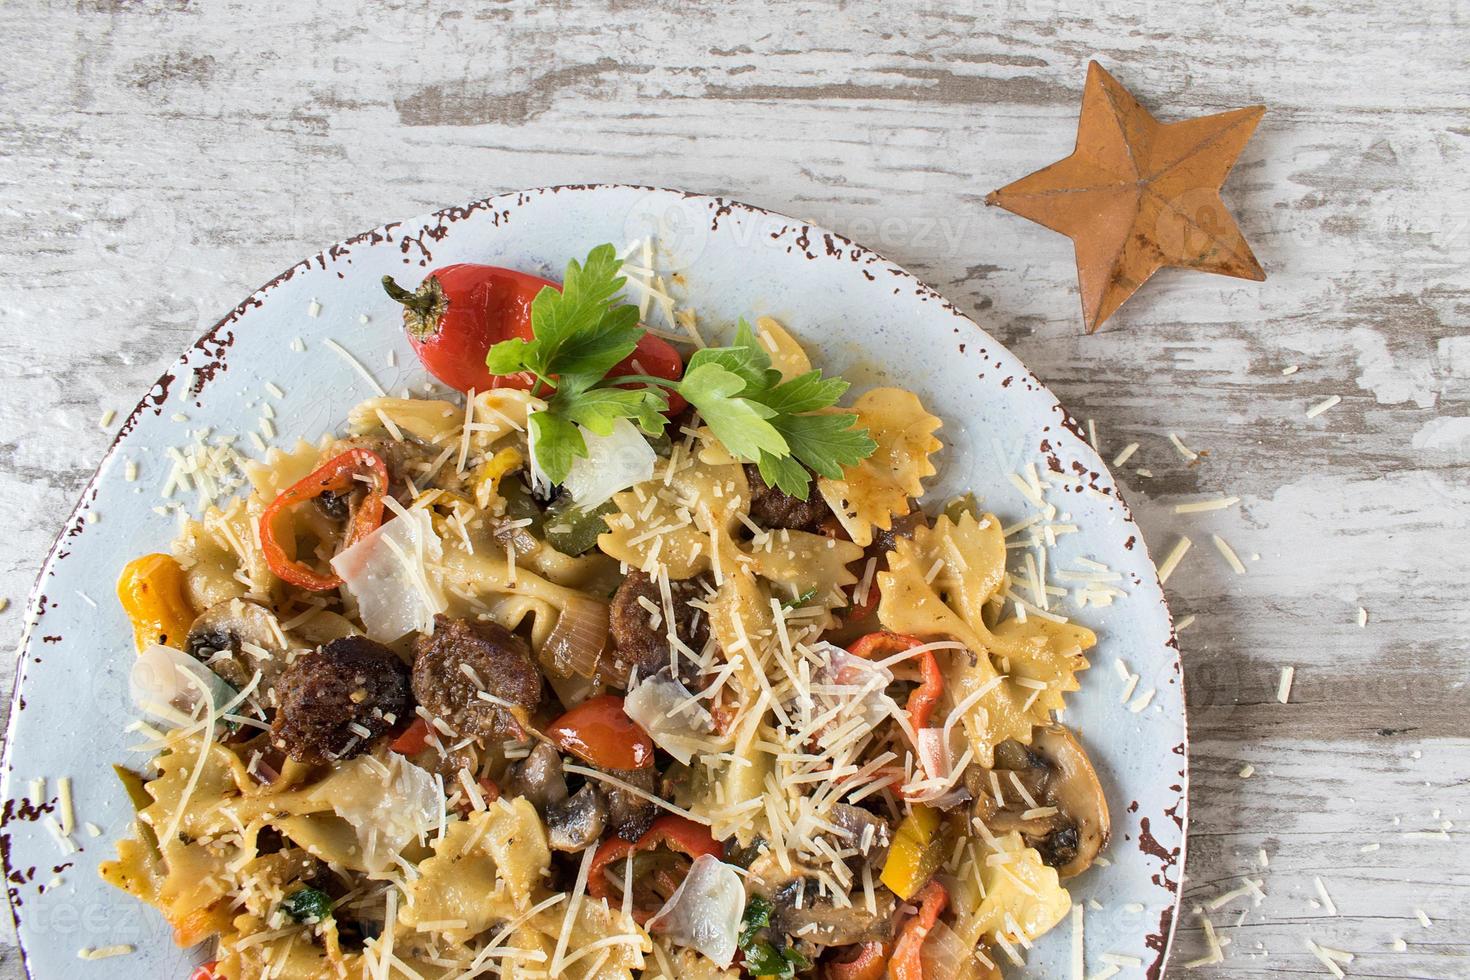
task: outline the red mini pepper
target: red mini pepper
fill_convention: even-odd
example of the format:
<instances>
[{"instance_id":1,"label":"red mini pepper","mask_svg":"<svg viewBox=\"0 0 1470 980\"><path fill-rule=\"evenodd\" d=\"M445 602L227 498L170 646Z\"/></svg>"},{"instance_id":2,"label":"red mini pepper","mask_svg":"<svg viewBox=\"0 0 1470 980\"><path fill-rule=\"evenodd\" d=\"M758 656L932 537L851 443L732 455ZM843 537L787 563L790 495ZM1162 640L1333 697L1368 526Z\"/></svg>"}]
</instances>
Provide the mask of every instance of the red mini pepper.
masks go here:
<instances>
[{"instance_id":1,"label":"red mini pepper","mask_svg":"<svg viewBox=\"0 0 1470 980\"><path fill-rule=\"evenodd\" d=\"M425 750L429 744L429 732L428 725L422 717L417 717L390 745L390 750L405 755L414 755Z\"/></svg>"},{"instance_id":2,"label":"red mini pepper","mask_svg":"<svg viewBox=\"0 0 1470 980\"><path fill-rule=\"evenodd\" d=\"M519 338L530 342L534 337L531 320L531 305L543 288L561 289L559 283L507 268L475 264L454 264L432 271L413 293L398 285L389 275L382 278L387 295L404 306L404 322L409 340L427 370L441 381L462 392L487 390L500 387L531 389L535 380L527 374L499 376L490 373L485 362L489 349L498 342ZM661 338L645 333L638 341L636 350L608 372L613 376L639 374L674 380L681 376L684 362L676 350ZM685 401L671 392L669 399L670 413L683 409Z\"/></svg>"},{"instance_id":3,"label":"red mini pepper","mask_svg":"<svg viewBox=\"0 0 1470 980\"><path fill-rule=\"evenodd\" d=\"M906 707L915 733L928 726L930 718L944 691L944 676L933 651L925 651L919 655L922 683L910 694ZM877 653L894 653L922 646L926 642L917 637L880 630L861 637L849 648L849 654L864 659L871 659Z\"/></svg>"},{"instance_id":4,"label":"red mini pepper","mask_svg":"<svg viewBox=\"0 0 1470 980\"><path fill-rule=\"evenodd\" d=\"M947 905L949 898L946 888L939 881L930 881L915 897L920 906L917 914L905 924L900 934L889 965L891 980L923 980L923 969L921 957L923 943Z\"/></svg>"},{"instance_id":5,"label":"red mini pepper","mask_svg":"<svg viewBox=\"0 0 1470 980\"><path fill-rule=\"evenodd\" d=\"M856 955L849 959L839 959L828 961L825 965L825 980L883 980L886 975L891 945L876 941L862 943L858 945Z\"/></svg>"},{"instance_id":6,"label":"red mini pepper","mask_svg":"<svg viewBox=\"0 0 1470 980\"><path fill-rule=\"evenodd\" d=\"M214 971L218 964L218 961L210 961L197 968L191 975L190 980L218 980L217 974Z\"/></svg>"},{"instance_id":7,"label":"red mini pepper","mask_svg":"<svg viewBox=\"0 0 1470 980\"><path fill-rule=\"evenodd\" d=\"M259 524L261 545L267 564L276 576L293 585L313 591L326 591L340 586L343 580L335 574L326 575L289 556L277 537L276 526L279 517L289 508L328 493L342 494L365 485L368 492L354 513L343 543L343 550L358 542L381 525L389 479L387 466L379 455L367 449L355 448L334 457L279 495L263 512ZM369 477L366 484L359 480L359 476Z\"/></svg>"},{"instance_id":8,"label":"red mini pepper","mask_svg":"<svg viewBox=\"0 0 1470 980\"><path fill-rule=\"evenodd\" d=\"M618 837L612 837L604 841L595 853L589 869L586 894L595 899L611 898L611 885L605 872L610 865L626 859L628 855L649 851L661 846L694 860L705 854L723 859L723 845L712 837L707 827L682 816L668 814L658 817L637 842L630 842ZM640 925L644 924L659 910L655 909L639 909L635 907L632 915ZM624 887L631 887L633 882L626 882Z\"/></svg>"},{"instance_id":9,"label":"red mini pepper","mask_svg":"<svg viewBox=\"0 0 1470 980\"><path fill-rule=\"evenodd\" d=\"M558 748L603 769L642 769L654 765L654 746L651 738L623 711L623 699L615 695L605 694L587 700L567 711L546 730L546 734Z\"/></svg>"}]
</instances>

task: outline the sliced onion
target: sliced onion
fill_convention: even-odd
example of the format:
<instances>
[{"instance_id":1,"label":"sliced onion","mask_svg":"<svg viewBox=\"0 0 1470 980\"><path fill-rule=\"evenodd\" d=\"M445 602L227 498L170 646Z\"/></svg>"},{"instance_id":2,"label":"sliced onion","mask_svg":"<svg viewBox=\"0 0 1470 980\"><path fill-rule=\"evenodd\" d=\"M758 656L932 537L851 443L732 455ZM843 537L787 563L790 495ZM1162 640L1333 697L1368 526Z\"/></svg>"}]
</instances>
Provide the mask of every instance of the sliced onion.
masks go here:
<instances>
[{"instance_id":1,"label":"sliced onion","mask_svg":"<svg viewBox=\"0 0 1470 980\"><path fill-rule=\"evenodd\" d=\"M954 930L942 922L936 922L926 937L920 950L923 980L980 980L980 965L971 954L970 950Z\"/></svg>"},{"instance_id":2,"label":"sliced onion","mask_svg":"<svg viewBox=\"0 0 1470 980\"><path fill-rule=\"evenodd\" d=\"M392 642L411 632L432 632L434 615L445 610L448 604L427 566L428 561L442 556L442 547L426 511L420 509L403 512L333 558L330 565L344 581L344 586L357 602L361 619L369 638L382 642Z\"/></svg>"},{"instance_id":3,"label":"sliced onion","mask_svg":"<svg viewBox=\"0 0 1470 980\"><path fill-rule=\"evenodd\" d=\"M697 858L684 880L665 904L648 922L649 930L668 937L674 943L695 949L722 968L728 968L733 961L745 903L745 888L735 868L706 853Z\"/></svg>"},{"instance_id":4,"label":"sliced onion","mask_svg":"<svg viewBox=\"0 0 1470 980\"><path fill-rule=\"evenodd\" d=\"M713 730L712 716L694 698L690 691L666 668L640 682L626 695L623 711L634 721L662 748L687 766L693 757L694 737Z\"/></svg>"},{"instance_id":5,"label":"sliced onion","mask_svg":"<svg viewBox=\"0 0 1470 980\"><path fill-rule=\"evenodd\" d=\"M143 651L132 665L129 680L130 697L135 707L142 713L163 723L169 728L182 727L202 719L206 714L201 708L207 695L216 711L234 697L237 691L198 660L177 649L153 643Z\"/></svg>"},{"instance_id":6,"label":"sliced onion","mask_svg":"<svg viewBox=\"0 0 1470 980\"><path fill-rule=\"evenodd\" d=\"M578 676L592 677L609 636L609 610L607 604L582 596L568 595L559 612L556 624L541 650L541 659L550 671L562 677Z\"/></svg>"},{"instance_id":7,"label":"sliced onion","mask_svg":"<svg viewBox=\"0 0 1470 980\"><path fill-rule=\"evenodd\" d=\"M652 478L657 455L639 429L626 419L618 419L613 423L610 435L599 436L580 426L588 452L587 456L575 460L563 485L581 510L592 510L608 500L616 493Z\"/></svg>"}]
</instances>

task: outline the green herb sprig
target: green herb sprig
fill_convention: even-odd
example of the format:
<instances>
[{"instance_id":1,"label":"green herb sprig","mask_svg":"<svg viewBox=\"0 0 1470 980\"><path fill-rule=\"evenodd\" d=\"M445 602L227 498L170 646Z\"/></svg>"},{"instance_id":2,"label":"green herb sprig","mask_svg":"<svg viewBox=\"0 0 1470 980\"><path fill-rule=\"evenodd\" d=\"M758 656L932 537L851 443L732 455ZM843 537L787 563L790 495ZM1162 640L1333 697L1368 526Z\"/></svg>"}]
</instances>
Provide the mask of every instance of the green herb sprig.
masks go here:
<instances>
[{"instance_id":1,"label":"green herb sprig","mask_svg":"<svg viewBox=\"0 0 1470 980\"><path fill-rule=\"evenodd\" d=\"M552 483L564 482L575 460L589 454L579 425L599 436L609 435L617 419L631 419L649 436L659 436L667 425L668 391L687 399L732 456L757 465L765 482L805 501L810 493L811 473L841 479L843 469L871 455L877 447L854 413L830 410L850 385L840 378L826 378L816 369L785 381L743 319L730 347L700 349L690 357L681 380L639 375L608 376L608 371L633 352L644 333L635 307L615 301L626 280L617 274L622 265L610 243L593 248L584 263L570 261L561 291L546 287L534 298L531 309L532 340L510 339L492 346L485 361L489 370L500 376L528 372L535 380L534 392L554 388L545 410L532 414L529 420L536 461Z\"/></svg>"}]
</instances>

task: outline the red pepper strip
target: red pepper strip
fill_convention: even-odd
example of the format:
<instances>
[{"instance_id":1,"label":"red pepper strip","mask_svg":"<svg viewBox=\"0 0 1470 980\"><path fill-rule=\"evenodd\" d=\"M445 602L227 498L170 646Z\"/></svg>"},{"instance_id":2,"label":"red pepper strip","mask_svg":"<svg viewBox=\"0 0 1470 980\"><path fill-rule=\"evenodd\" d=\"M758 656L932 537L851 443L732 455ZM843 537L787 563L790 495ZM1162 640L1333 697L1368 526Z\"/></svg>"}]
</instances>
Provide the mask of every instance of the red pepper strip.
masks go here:
<instances>
[{"instance_id":1,"label":"red pepper strip","mask_svg":"<svg viewBox=\"0 0 1470 980\"><path fill-rule=\"evenodd\" d=\"M829 961L825 967L825 980L882 980L886 975L891 945L876 941L862 943L857 946L857 953L852 959L841 959Z\"/></svg>"},{"instance_id":2,"label":"red pepper strip","mask_svg":"<svg viewBox=\"0 0 1470 980\"><path fill-rule=\"evenodd\" d=\"M305 564L290 558L276 536L275 526L282 513L294 505L312 500L326 493L344 493L363 485L356 477L361 474L371 477L367 495L357 508L343 542L344 549L358 542L381 524L389 478L386 465L379 455L369 450L359 448L347 451L333 458L279 495L262 514L259 525L262 550L272 572L286 582L311 591L325 591L339 587L343 581L338 575L323 575Z\"/></svg>"},{"instance_id":3,"label":"red pepper strip","mask_svg":"<svg viewBox=\"0 0 1470 980\"><path fill-rule=\"evenodd\" d=\"M423 751L428 747L428 725L422 717L415 719L390 745L391 751L406 755L413 755Z\"/></svg>"},{"instance_id":4,"label":"red pepper strip","mask_svg":"<svg viewBox=\"0 0 1470 980\"><path fill-rule=\"evenodd\" d=\"M923 943L947 905L949 898L946 888L937 881L931 881L914 897L920 903L919 913L905 924L897 942L889 967L891 980L923 980L923 969L921 955Z\"/></svg>"},{"instance_id":5,"label":"red pepper strip","mask_svg":"<svg viewBox=\"0 0 1470 980\"><path fill-rule=\"evenodd\" d=\"M857 604L855 598L858 586L852 586L851 608L846 618L848 623L856 623L869 618L875 611L880 601L880 591L875 583L870 583L863 604Z\"/></svg>"},{"instance_id":6,"label":"red pepper strip","mask_svg":"<svg viewBox=\"0 0 1470 980\"><path fill-rule=\"evenodd\" d=\"M483 777L477 782L480 788L485 801L488 803L493 803L499 799L502 794L496 782L489 777Z\"/></svg>"},{"instance_id":7,"label":"red pepper strip","mask_svg":"<svg viewBox=\"0 0 1470 980\"><path fill-rule=\"evenodd\" d=\"M911 693L906 706L915 733L928 725L929 720L944 690L944 677L933 651L926 651L919 655L923 683ZM852 655L864 659L871 659L875 653L894 653L924 645L925 641L917 637L885 631L880 631L860 637L848 650Z\"/></svg>"},{"instance_id":8,"label":"red pepper strip","mask_svg":"<svg viewBox=\"0 0 1470 980\"><path fill-rule=\"evenodd\" d=\"M679 815L667 814L656 819L646 833L635 843L616 837L609 838L600 845L589 869L587 894L595 899L610 898L610 884L605 873L608 867L627 858L631 854L648 851L663 845L671 851L683 854L693 859L706 854L723 859L724 846L711 836L707 827ZM639 909L635 907L632 912L635 920L642 926L656 913L658 909ZM625 882L625 887L632 887L632 882Z\"/></svg>"},{"instance_id":9,"label":"red pepper strip","mask_svg":"<svg viewBox=\"0 0 1470 980\"><path fill-rule=\"evenodd\" d=\"M190 980L218 980L214 970L218 963L217 961L211 961L195 969L197 970L191 975Z\"/></svg>"},{"instance_id":10,"label":"red pepper strip","mask_svg":"<svg viewBox=\"0 0 1470 980\"><path fill-rule=\"evenodd\" d=\"M654 765L654 745L650 737L623 710L624 700L616 695L604 694L587 700L567 711L546 730L546 734L557 747L601 768L626 770L647 768Z\"/></svg>"}]
</instances>

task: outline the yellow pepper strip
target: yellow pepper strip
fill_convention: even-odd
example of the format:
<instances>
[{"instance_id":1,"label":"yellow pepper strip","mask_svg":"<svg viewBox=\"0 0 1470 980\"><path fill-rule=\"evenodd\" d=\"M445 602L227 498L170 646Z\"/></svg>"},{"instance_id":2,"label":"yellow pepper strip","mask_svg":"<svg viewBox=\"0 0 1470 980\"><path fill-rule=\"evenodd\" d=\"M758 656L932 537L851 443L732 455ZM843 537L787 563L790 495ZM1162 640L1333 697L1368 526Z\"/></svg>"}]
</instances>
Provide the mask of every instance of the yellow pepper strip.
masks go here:
<instances>
[{"instance_id":1,"label":"yellow pepper strip","mask_svg":"<svg viewBox=\"0 0 1470 980\"><path fill-rule=\"evenodd\" d=\"M118 597L133 626L136 646L139 652L156 643L184 650L188 631L196 615L185 594L184 572L178 562L168 555L153 553L136 559L126 565L119 579L117 589Z\"/></svg>"},{"instance_id":2,"label":"yellow pepper strip","mask_svg":"<svg viewBox=\"0 0 1470 980\"><path fill-rule=\"evenodd\" d=\"M488 507L490 502L498 491L498 482L506 475L517 470L523 465L524 459L518 450L512 447L507 447L499 450L488 460L481 464L471 477L470 482L478 505L482 508Z\"/></svg>"},{"instance_id":3,"label":"yellow pepper strip","mask_svg":"<svg viewBox=\"0 0 1470 980\"><path fill-rule=\"evenodd\" d=\"M905 902L919 891L933 875L944 859L944 845L939 833L940 825L939 812L930 807L917 804L897 828L879 880Z\"/></svg>"}]
</instances>

